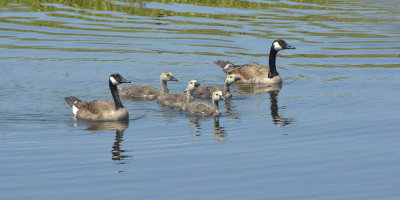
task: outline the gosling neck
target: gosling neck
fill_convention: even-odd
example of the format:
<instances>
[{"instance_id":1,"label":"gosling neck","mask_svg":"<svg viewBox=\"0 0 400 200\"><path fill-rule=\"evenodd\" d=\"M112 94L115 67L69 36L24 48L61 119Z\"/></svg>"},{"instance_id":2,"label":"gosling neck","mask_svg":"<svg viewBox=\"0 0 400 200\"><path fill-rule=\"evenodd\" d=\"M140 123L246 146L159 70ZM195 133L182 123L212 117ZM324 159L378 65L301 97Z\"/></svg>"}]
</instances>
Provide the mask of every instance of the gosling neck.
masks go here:
<instances>
[{"instance_id":1,"label":"gosling neck","mask_svg":"<svg viewBox=\"0 0 400 200\"><path fill-rule=\"evenodd\" d=\"M224 93L226 94L230 93L230 84L226 81L225 80L224 87Z\"/></svg>"},{"instance_id":2,"label":"gosling neck","mask_svg":"<svg viewBox=\"0 0 400 200\"><path fill-rule=\"evenodd\" d=\"M161 89L162 93L169 93L169 90L167 86L167 81L160 79L160 83L162 90Z\"/></svg>"},{"instance_id":3,"label":"gosling neck","mask_svg":"<svg viewBox=\"0 0 400 200\"><path fill-rule=\"evenodd\" d=\"M278 52L278 51L275 50L273 45L272 44L269 56L269 69L268 78L272 78L279 75L278 71L277 73L276 64L276 56Z\"/></svg>"},{"instance_id":4,"label":"gosling neck","mask_svg":"<svg viewBox=\"0 0 400 200\"><path fill-rule=\"evenodd\" d=\"M115 105L115 109L117 110L121 108L125 108L124 107L120 99L117 87L116 85L112 84L111 80L109 80L109 85L110 89Z\"/></svg>"},{"instance_id":5,"label":"gosling neck","mask_svg":"<svg viewBox=\"0 0 400 200\"><path fill-rule=\"evenodd\" d=\"M213 100L212 99L212 103L215 109L215 115L216 115L220 114L219 107L219 101Z\"/></svg>"}]
</instances>

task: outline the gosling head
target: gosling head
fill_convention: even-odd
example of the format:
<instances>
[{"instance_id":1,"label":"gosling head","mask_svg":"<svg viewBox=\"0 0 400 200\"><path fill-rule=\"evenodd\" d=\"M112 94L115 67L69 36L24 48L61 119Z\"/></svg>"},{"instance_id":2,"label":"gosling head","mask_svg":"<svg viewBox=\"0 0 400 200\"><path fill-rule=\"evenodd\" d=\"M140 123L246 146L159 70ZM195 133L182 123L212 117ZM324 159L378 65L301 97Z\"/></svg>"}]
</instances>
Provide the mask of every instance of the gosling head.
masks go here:
<instances>
[{"instance_id":1,"label":"gosling head","mask_svg":"<svg viewBox=\"0 0 400 200\"><path fill-rule=\"evenodd\" d=\"M275 40L272 44L272 48L276 51L278 51L286 49L295 49L295 47L290 45L283 40L281 39L277 39L279 40Z\"/></svg>"},{"instance_id":2,"label":"gosling head","mask_svg":"<svg viewBox=\"0 0 400 200\"><path fill-rule=\"evenodd\" d=\"M171 72L162 72L160 76L160 79L163 81L177 81L179 80L175 78Z\"/></svg>"},{"instance_id":3,"label":"gosling head","mask_svg":"<svg viewBox=\"0 0 400 200\"><path fill-rule=\"evenodd\" d=\"M120 84L123 83L130 83L132 82L126 79L121 75L117 73L113 73L115 74L111 74L109 78L110 83L115 86Z\"/></svg>"},{"instance_id":4,"label":"gosling head","mask_svg":"<svg viewBox=\"0 0 400 200\"><path fill-rule=\"evenodd\" d=\"M221 100L225 100L225 99L223 95L222 91L216 91L214 92L213 92L212 96L212 100L215 102L217 102Z\"/></svg>"},{"instance_id":5,"label":"gosling head","mask_svg":"<svg viewBox=\"0 0 400 200\"><path fill-rule=\"evenodd\" d=\"M193 91L199 86L200 86L199 82L198 84L196 80L190 80L188 83L186 91Z\"/></svg>"},{"instance_id":6,"label":"gosling head","mask_svg":"<svg viewBox=\"0 0 400 200\"><path fill-rule=\"evenodd\" d=\"M232 84L241 79L239 76L233 74L229 74L226 76L225 83L229 85Z\"/></svg>"}]
</instances>

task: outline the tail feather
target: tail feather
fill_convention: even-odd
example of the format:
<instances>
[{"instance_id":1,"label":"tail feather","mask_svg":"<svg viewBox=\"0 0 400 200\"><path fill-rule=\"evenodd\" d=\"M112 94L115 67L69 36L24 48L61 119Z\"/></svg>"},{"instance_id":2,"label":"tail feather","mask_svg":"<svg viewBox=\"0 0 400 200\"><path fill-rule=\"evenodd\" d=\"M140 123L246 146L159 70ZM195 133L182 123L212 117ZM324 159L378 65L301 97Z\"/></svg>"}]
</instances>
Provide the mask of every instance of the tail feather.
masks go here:
<instances>
[{"instance_id":1,"label":"tail feather","mask_svg":"<svg viewBox=\"0 0 400 200\"><path fill-rule=\"evenodd\" d=\"M72 106L71 107L78 102L81 102L81 100L75 97L71 96L70 97L66 97L64 98L68 105Z\"/></svg>"},{"instance_id":2,"label":"tail feather","mask_svg":"<svg viewBox=\"0 0 400 200\"><path fill-rule=\"evenodd\" d=\"M219 60L214 63L220 66L220 67L224 69L225 68L231 66L229 65L234 65L232 62L228 61Z\"/></svg>"},{"instance_id":3,"label":"tail feather","mask_svg":"<svg viewBox=\"0 0 400 200\"><path fill-rule=\"evenodd\" d=\"M219 60L215 62L215 64L219 65L225 73L230 74L232 71L233 70L237 67L240 67L240 65L236 65L229 61L228 61Z\"/></svg>"}]
</instances>

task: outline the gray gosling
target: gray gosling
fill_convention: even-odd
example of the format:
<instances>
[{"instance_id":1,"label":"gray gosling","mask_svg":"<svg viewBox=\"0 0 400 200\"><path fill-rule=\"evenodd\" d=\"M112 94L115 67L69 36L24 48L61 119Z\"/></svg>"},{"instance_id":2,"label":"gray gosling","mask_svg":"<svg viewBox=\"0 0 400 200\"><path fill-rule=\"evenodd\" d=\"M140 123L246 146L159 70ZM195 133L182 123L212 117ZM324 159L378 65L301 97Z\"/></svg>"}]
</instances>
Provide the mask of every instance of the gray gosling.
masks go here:
<instances>
[{"instance_id":1,"label":"gray gosling","mask_svg":"<svg viewBox=\"0 0 400 200\"><path fill-rule=\"evenodd\" d=\"M92 121L109 121L128 120L129 116L127 109L123 105L120 99L118 92L117 85L124 83L131 83L119 74L113 74L109 76L109 85L110 89L114 102L106 100L82 101L78 98L71 96L69 97L65 97L65 101L72 107L73 114L76 119Z\"/></svg>"},{"instance_id":2,"label":"gray gosling","mask_svg":"<svg viewBox=\"0 0 400 200\"><path fill-rule=\"evenodd\" d=\"M200 84L195 80L190 80L188 83L186 91L188 91L187 94L183 93L162 93L159 97L157 101L159 104L170 107L175 108L181 109L187 102L189 102L193 101L193 92Z\"/></svg>"},{"instance_id":3,"label":"gray gosling","mask_svg":"<svg viewBox=\"0 0 400 200\"><path fill-rule=\"evenodd\" d=\"M204 116L213 116L220 115L219 106L219 101L221 100L225 100L222 91L216 91L214 92L213 92L211 100L212 100L212 104L207 103L203 102L187 102L182 109L182 111L186 111L187 113L191 115Z\"/></svg>"},{"instance_id":4,"label":"gray gosling","mask_svg":"<svg viewBox=\"0 0 400 200\"><path fill-rule=\"evenodd\" d=\"M218 87L213 85L205 86L200 86L194 91L193 95L195 98L199 98L204 100L207 99L211 99L212 97L213 92L217 91L223 91L223 95L225 99L225 100L229 100L232 96L230 92L230 85L240 80L241 78L236 75L232 74L227 74L224 84L224 89L222 90L222 89Z\"/></svg>"},{"instance_id":5,"label":"gray gosling","mask_svg":"<svg viewBox=\"0 0 400 200\"><path fill-rule=\"evenodd\" d=\"M160 76L160 80L161 90L157 88L151 86L145 85L137 85L133 86L123 87L120 91L121 96L133 98L142 98L146 99L153 100L157 99L160 95L162 93L169 93L169 90L167 86L167 81L177 81L179 80L175 78L171 72L162 72Z\"/></svg>"},{"instance_id":6,"label":"gray gosling","mask_svg":"<svg viewBox=\"0 0 400 200\"><path fill-rule=\"evenodd\" d=\"M228 61L224 61L220 60L214 62L221 67L224 72L228 74L232 74L236 75L242 79L237 83L258 84L278 84L282 83L282 79L277 71L276 66L276 57L277 53L281 50L288 49L295 49L295 47L288 44L283 40L279 39L274 41L271 46L269 57L269 66L265 66L258 63L253 63L242 65L236 65Z\"/></svg>"}]
</instances>

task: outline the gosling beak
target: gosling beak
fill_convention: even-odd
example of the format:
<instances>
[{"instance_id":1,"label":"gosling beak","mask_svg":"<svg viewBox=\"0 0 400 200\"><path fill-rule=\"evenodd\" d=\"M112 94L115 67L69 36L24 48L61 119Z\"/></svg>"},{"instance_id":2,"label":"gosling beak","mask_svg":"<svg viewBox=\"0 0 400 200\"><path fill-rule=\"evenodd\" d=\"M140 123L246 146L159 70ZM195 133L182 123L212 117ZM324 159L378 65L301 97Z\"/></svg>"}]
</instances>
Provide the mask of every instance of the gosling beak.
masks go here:
<instances>
[{"instance_id":1,"label":"gosling beak","mask_svg":"<svg viewBox=\"0 0 400 200\"><path fill-rule=\"evenodd\" d=\"M233 80L237 81L241 80L241 77L235 77L235 79Z\"/></svg>"},{"instance_id":2,"label":"gosling beak","mask_svg":"<svg viewBox=\"0 0 400 200\"><path fill-rule=\"evenodd\" d=\"M221 100L224 100L225 102L225 97L223 96L221 96Z\"/></svg>"},{"instance_id":3,"label":"gosling beak","mask_svg":"<svg viewBox=\"0 0 400 200\"><path fill-rule=\"evenodd\" d=\"M196 84L193 86L198 87L200 86L200 83L194 83Z\"/></svg>"},{"instance_id":4,"label":"gosling beak","mask_svg":"<svg viewBox=\"0 0 400 200\"><path fill-rule=\"evenodd\" d=\"M177 79L173 76L171 76L170 79L170 81L177 81L178 83L178 79Z\"/></svg>"}]
</instances>

